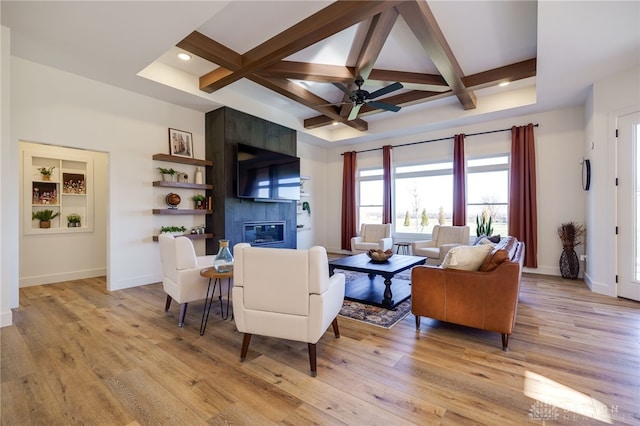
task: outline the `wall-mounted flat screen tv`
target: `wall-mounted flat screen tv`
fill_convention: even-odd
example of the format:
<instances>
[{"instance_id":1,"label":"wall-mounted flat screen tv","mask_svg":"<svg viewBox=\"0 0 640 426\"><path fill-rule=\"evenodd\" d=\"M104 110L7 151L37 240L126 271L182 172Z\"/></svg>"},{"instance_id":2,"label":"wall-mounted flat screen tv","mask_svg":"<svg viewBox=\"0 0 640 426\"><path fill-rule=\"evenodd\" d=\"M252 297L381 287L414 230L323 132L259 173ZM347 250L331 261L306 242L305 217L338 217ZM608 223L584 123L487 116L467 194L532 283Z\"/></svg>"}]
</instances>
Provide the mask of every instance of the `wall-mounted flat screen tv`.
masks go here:
<instances>
[{"instance_id":1,"label":"wall-mounted flat screen tv","mask_svg":"<svg viewBox=\"0 0 640 426\"><path fill-rule=\"evenodd\" d=\"M273 201L300 200L300 159L297 157L271 151L243 144L238 144L237 149L237 197L242 198L248 198L265 201L269 200Z\"/></svg>"}]
</instances>

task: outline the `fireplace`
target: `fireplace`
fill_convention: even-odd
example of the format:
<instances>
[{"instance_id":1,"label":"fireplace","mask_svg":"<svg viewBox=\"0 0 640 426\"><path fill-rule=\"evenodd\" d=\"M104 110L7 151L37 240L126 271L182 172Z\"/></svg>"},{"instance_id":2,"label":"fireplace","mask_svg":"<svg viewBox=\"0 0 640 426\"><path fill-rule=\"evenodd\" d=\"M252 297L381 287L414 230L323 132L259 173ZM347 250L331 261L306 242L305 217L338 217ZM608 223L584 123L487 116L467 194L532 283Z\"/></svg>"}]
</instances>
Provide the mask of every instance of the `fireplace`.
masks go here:
<instances>
[{"instance_id":1,"label":"fireplace","mask_svg":"<svg viewBox=\"0 0 640 426\"><path fill-rule=\"evenodd\" d=\"M275 245L282 245L285 241L285 221L261 221L259 222L247 222L243 223L243 230L244 242L250 243L252 246Z\"/></svg>"}]
</instances>

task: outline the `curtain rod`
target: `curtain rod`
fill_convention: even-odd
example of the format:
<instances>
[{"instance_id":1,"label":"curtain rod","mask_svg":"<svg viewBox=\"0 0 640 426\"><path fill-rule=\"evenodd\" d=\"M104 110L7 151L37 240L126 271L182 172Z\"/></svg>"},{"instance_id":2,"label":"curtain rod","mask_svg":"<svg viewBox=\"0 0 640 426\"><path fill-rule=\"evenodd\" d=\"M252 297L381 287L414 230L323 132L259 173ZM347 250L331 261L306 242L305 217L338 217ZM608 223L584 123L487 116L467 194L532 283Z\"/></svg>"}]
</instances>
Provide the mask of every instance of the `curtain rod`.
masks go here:
<instances>
[{"instance_id":1,"label":"curtain rod","mask_svg":"<svg viewBox=\"0 0 640 426\"><path fill-rule=\"evenodd\" d=\"M392 145L392 148L402 147L420 144L433 142L446 140L450 139L454 139L454 135L449 137L445 137L434 139L409 143L396 145ZM487 131L467 134L465 134L465 138L468 136L474 136L495 133L507 131L511 131L511 127L506 129L503 129ZM370 152L383 149L383 146L378 148L374 148L360 151L354 151L358 153ZM538 122L532 126L535 127L539 127Z\"/></svg>"}]
</instances>

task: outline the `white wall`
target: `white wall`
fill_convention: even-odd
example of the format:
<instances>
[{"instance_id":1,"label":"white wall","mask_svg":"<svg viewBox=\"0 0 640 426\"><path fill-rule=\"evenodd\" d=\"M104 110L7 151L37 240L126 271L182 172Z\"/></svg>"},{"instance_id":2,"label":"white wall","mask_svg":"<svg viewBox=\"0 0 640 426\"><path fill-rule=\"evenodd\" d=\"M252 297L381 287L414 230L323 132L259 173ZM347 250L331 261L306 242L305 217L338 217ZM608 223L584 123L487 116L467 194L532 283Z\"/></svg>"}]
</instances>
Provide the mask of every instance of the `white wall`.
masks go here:
<instances>
[{"instance_id":1,"label":"white wall","mask_svg":"<svg viewBox=\"0 0 640 426\"><path fill-rule=\"evenodd\" d=\"M108 288L113 290L161 281L158 245L151 240L162 224L166 224L167 216L152 216L152 208L159 208L157 189L152 187L152 181L161 179L152 158L153 153L168 153L168 127L192 132L195 158L204 158L204 114L36 64L12 56L11 134L6 149L17 150L18 141L23 140L109 153L107 224L107 266ZM12 194L17 194L18 188L15 174L8 189ZM188 217L194 225L203 221ZM204 245L196 246L201 253ZM194 171L185 169L191 177ZM191 201L183 197L183 204ZM3 160L5 147L3 142ZM15 205L17 219L17 201Z\"/></svg>"},{"instance_id":2,"label":"white wall","mask_svg":"<svg viewBox=\"0 0 640 426\"><path fill-rule=\"evenodd\" d=\"M311 224L309 230L302 230L297 232L297 248L302 249L308 249L315 245L326 246L326 230L328 225L325 220L327 207L325 200L327 188L324 184L326 180L326 149L299 141L297 144L297 156L301 158L301 174L312 178L304 183L304 188L305 192L310 193L309 197L303 197L300 201L308 201L311 208L311 215L307 217L307 212L300 213L303 215L302 222Z\"/></svg>"},{"instance_id":3,"label":"white wall","mask_svg":"<svg viewBox=\"0 0 640 426\"><path fill-rule=\"evenodd\" d=\"M585 280L593 291L612 296L617 296L617 287L614 280L617 270L616 246L617 242L614 230L617 223L616 210L616 146L615 127L617 117L635 111L640 111L640 69L636 68L614 75L595 83L590 94L586 109L586 135L583 147L584 157L590 159L592 170L592 183L586 199L585 208L587 215L587 265ZM632 212L619 212L624 215Z\"/></svg>"},{"instance_id":4,"label":"white wall","mask_svg":"<svg viewBox=\"0 0 640 426\"><path fill-rule=\"evenodd\" d=\"M11 308L18 307L18 230L16 225L18 218L18 198L17 185L18 153L17 144L11 143L10 136L11 123L10 118L11 71L10 42L10 32L8 28L0 27L0 77L1 107L0 116L1 120L0 147L1 152L0 161L0 198L1 202L0 215L0 328L12 324L12 315ZM7 208L7 206L16 206L16 208Z\"/></svg>"},{"instance_id":5,"label":"white wall","mask_svg":"<svg viewBox=\"0 0 640 426\"><path fill-rule=\"evenodd\" d=\"M335 148L328 151L326 188L341 188L327 193L327 205L341 206L342 152L353 150L358 151L382 146L386 144L396 145L451 136L457 133L467 134L509 128L513 125L540 124L535 130L537 164L538 232L538 268L527 270L531 272L552 275L560 275L558 263L562 248L557 233L557 228L562 222L573 221L584 224L584 212L582 208L585 196L581 188L581 169L582 149L584 138L584 112L582 108L572 108L503 120L499 120L423 134L416 138L387 140L374 144ZM393 155L395 163L416 162L421 158L451 158L453 151L453 142L452 140L395 148ZM470 156L491 152L509 152L511 135L509 131L486 135L466 137L466 154ZM358 155L358 166L381 165L382 150ZM331 251L340 251L340 228L336 227L328 230L326 246ZM340 209L327 210L326 223L340 223ZM582 254L582 245L575 250Z\"/></svg>"}]
</instances>

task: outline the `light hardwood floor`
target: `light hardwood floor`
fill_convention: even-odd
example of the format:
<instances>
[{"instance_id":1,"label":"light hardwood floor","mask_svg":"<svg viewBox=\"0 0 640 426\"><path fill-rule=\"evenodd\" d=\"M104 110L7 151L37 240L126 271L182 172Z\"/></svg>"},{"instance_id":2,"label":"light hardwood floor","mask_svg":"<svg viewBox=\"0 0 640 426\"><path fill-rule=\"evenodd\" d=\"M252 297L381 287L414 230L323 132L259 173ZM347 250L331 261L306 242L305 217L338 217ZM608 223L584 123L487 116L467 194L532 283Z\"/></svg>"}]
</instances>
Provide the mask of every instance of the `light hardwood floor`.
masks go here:
<instances>
[{"instance_id":1,"label":"light hardwood floor","mask_svg":"<svg viewBox=\"0 0 640 426\"><path fill-rule=\"evenodd\" d=\"M265 425L271 424L426 425L623 424L640 425L640 303L592 294L583 282L529 275L523 278L516 329L510 340L510 352L501 351L500 335L424 319L418 333L411 314L389 331L340 317L341 338L335 339L330 329L318 343L318 377L309 377L307 344L254 336L246 362L238 362L242 338L231 320L223 321L213 311L204 337L199 335L202 302L190 304L185 328L177 328L177 306L164 313L165 294L159 284L108 293L103 279L90 279L20 289L20 307L14 311L14 326L1 328L1 425L187 425L210 424Z\"/></svg>"}]
</instances>

